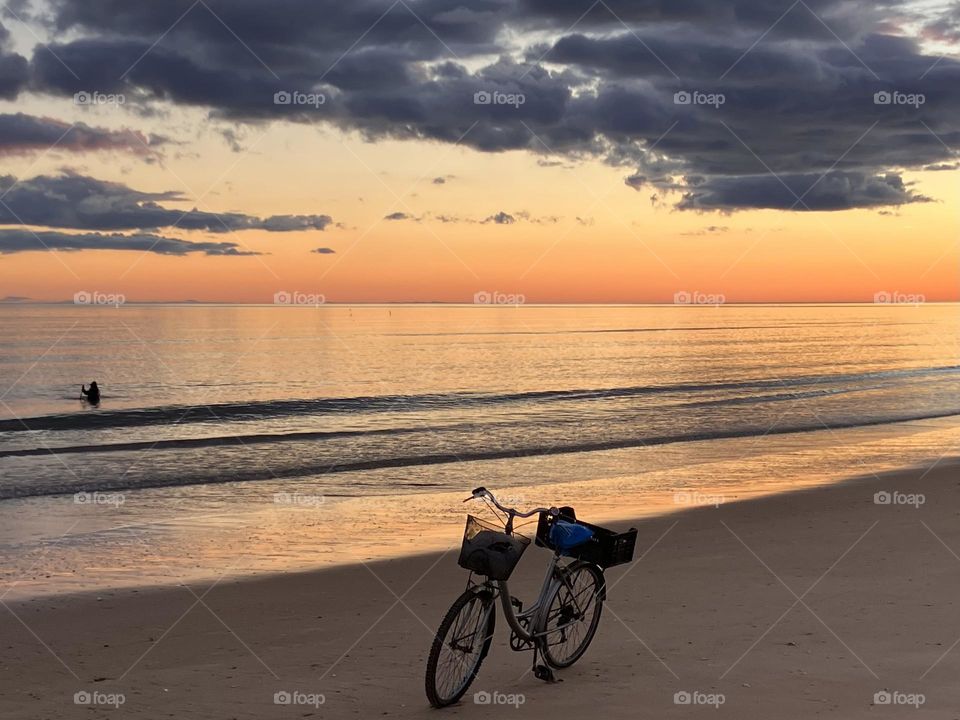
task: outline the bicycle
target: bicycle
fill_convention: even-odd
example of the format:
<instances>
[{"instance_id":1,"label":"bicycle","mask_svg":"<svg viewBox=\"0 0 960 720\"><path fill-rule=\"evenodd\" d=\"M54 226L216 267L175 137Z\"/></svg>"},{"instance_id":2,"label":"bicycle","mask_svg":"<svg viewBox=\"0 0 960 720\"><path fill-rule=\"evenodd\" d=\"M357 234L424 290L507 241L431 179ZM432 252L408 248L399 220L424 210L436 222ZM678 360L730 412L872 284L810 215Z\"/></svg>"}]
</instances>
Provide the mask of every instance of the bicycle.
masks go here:
<instances>
[{"instance_id":1,"label":"bicycle","mask_svg":"<svg viewBox=\"0 0 960 720\"><path fill-rule=\"evenodd\" d=\"M481 499L507 515L502 528L468 514L458 564L471 571L465 591L454 602L440 623L428 657L425 682L426 695L431 705L438 708L456 703L467 692L490 648L496 624L495 600L499 601L511 631L510 646L513 651L533 650L534 677L550 682L557 680L553 670L569 667L582 657L595 636L606 595L605 568L633 560L637 529L619 533L577 520L574 508L538 508L525 512L502 505L490 491L480 486L464 502ZM521 601L510 594L507 581L531 540L513 531L515 519L539 515L535 544L553 551L538 597L526 611ZM481 582L474 582L474 574L484 577ZM539 655L546 664L537 664Z\"/></svg>"}]
</instances>

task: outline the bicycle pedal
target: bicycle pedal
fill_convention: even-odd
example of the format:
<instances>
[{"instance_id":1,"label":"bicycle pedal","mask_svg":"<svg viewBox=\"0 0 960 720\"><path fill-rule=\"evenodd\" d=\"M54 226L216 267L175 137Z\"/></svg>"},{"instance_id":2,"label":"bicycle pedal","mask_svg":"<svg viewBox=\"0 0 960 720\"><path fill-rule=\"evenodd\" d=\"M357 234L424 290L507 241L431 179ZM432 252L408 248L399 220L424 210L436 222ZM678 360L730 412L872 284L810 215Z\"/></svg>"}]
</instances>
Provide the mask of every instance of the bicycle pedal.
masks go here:
<instances>
[{"instance_id":1,"label":"bicycle pedal","mask_svg":"<svg viewBox=\"0 0 960 720\"><path fill-rule=\"evenodd\" d=\"M537 665L534 669L534 674L537 679L544 680L545 682L552 683L557 682L557 679L551 668L543 665Z\"/></svg>"}]
</instances>

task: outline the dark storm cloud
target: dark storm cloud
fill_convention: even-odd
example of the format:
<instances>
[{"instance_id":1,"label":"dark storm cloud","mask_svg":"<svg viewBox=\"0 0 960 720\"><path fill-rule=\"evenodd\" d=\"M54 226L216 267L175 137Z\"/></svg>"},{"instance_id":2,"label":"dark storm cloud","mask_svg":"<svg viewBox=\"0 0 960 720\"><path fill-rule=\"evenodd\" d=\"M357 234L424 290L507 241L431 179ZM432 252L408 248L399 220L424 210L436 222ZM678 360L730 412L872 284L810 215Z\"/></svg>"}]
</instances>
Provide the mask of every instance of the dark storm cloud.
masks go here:
<instances>
[{"instance_id":1,"label":"dark storm cloud","mask_svg":"<svg viewBox=\"0 0 960 720\"><path fill-rule=\"evenodd\" d=\"M147 135L135 130L110 130L105 128L93 127L81 122L69 123L51 118L33 116L22 113L10 114L0 114L0 155L18 154L47 149L55 145L57 150L79 152L113 150L139 155L153 155L159 147L167 142L165 138Z\"/></svg>"},{"instance_id":2,"label":"dark storm cloud","mask_svg":"<svg viewBox=\"0 0 960 720\"><path fill-rule=\"evenodd\" d=\"M193 253L215 256L245 256L262 254L242 249L234 242L193 242L146 233L126 235L115 233L110 234L93 233L70 234L54 231L31 232L25 229L6 229L0 229L0 254L10 254L22 252L54 250L71 251L98 250L131 250L166 255L181 256Z\"/></svg>"},{"instance_id":3,"label":"dark storm cloud","mask_svg":"<svg viewBox=\"0 0 960 720\"><path fill-rule=\"evenodd\" d=\"M19 54L8 52L9 38L10 34L8 29L0 22L0 98L9 100L15 99L19 92L28 84L28 60Z\"/></svg>"},{"instance_id":4,"label":"dark storm cloud","mask_svg":"<svg viewBox=\"0 0 960 720\"><path fill-rule=\"evenodd\" d=\"M879 21L883 9L903 4L894 0L840 2L836 0L807 0L802 4L784 0L651 0L607 0L588 11L592 3L579 0L520 0L518 7L520 15L540 25L547 23L564 30L574 24L591 29L622 28L622 23L674 25L684 24L727 29L757 35L763 32L777 33L785 37L822 37L823 27L817 16L830 18L832 29L842 37L848 37L866 22ZM776 23L792 5L797 10L788 23Z\"/></svg>"},{"instance_id":5,"label":"dark storm cloud","mask_svg":"<svg viewBox=\"0 0 960 720\"><path fill-rule=\"evenodd\" d=\"M631 170L627 183L676 194L679 209L735 209L759 207L827 210L920 202L927 198L903 185L903 171L953 162L960 139L960 62L928 55L911 39L890 34L901 17L913 17L913 8L902 0L610 0L592 6L583 0L382 0L345 3L338 0L225 0L131 3L126 0L53 0L52 21L55 31L74 39L35 50L30 67L32 88L64 95L83 90L124 93L130 102L156 99L209 109L214 116L244 123L278 119L302 123L324 123L359 132L366 138L423 139L462 144L488 153L520 149L572 162L592 156ZM323 103L273 103L277 92L323 94ZM874 103L878 91L924 97L923 104ZM676 102L677 93L723 97L714 103ZM954 17L949 13L934 30L948 37ZM814 187L799 205L772 172L799 194Z\"/></svg>"},{"instance_id":6,"label":"dark storm cloud","mask_svg":"<svg viewBox=\"0 0 960 720\"><path fill-rule=\"evenodd\" d=\"M280 215L264 218L238 213L210 213L195 209L184 211L166 208L159 203L185 200L182 194L174 191L142 192L122 184L71 173L55 176L39 176L17 182L13 176L0 176L0 189L3 193L3 201L0 205L0 224L20 224L83 230L146 230L173 226L185 230L202 230L215 233L256 229L271 232L286 232L298 230L322 230L333 221L326 215Z\"/></svg>"}]
</instances>

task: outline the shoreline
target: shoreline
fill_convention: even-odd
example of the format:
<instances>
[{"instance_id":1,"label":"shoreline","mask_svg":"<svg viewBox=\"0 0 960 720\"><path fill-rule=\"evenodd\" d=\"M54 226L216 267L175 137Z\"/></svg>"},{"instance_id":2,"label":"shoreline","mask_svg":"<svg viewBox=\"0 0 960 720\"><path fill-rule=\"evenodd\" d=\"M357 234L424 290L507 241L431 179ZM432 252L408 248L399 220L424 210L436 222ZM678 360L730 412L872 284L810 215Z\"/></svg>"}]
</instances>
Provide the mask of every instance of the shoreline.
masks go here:
<instances>
[{"instance_id":1,"label":"shoreline","mask_svg":"<svg viewBox=\"0 0 960 720\"><path fill-rule=\"evenodd\" d=\"M473 465L468 479L462 467L434 475L434 486L419 492L339 496L329 476L294 484L284 481L141 490L123 495L100 492L81 503L70 496L12 500L1 503L0 547L8 557L0 574L0 590L9 600L115 590L211 582L225 572L230 579L286 574L442 551L462 534L466 490L479 484L492 488L508 503L520 508L568 504L578 507L582 516L602 525L675 514L704 503L729 502L851 482L851 478L923 465L960 441L960 428L951 420L843 432L822 431L817 442L798 434L766 438L761 446L750 440L707 441L686 447L664 446L575 456L575 461L492 461ZM367 487L389 487L403 477L379 474L366 478ZM892 457L899 458L900 468L891 466Z\"/></svg>"},{"instance_id":2,"label":"shoreline","mask_svg":"<svg viewBox=\"0 0 960 720\"><path fill-rule=\"evenodd\" d=\"M614 717L634 716L638 705L665 717L688 717L693 709L673 702L675 692L725 696L716 717L876 717L874 693L923 694L925 717L955 718L960 692L952 682L960 657L948 651L960 635L957 594L960 589L960 550L958 458L928 466L853 477L835 483L612 524L615 528L639 527L636 564L608 570L609 599L595 644L576 666L559 674L565 682L547 686L527 673L530 657L508 651L502 617L491 653L471 690L524 695L524 712L543 718L602 707ZM312 713L341 718L377 714L429 717L421 682L430 636L443 613L462 588L467 574L455 565L457 541L449 551L298 572L165 587L134 588L7 600L0 717L90 717L90 707L72 703L76 692L123 693L125 717L157 717L159 708L188 717L292 717ZM528 551L510 589L528 599L547 555ZM323 706L294 707L272 704L277 691L323 694ZM923 497L923 504L874 504L877 491ZM470 693L452 713L479 717L490 709L474 705Z\"/></svg>"},{"instance_id":3,"label":"shoreline","mask_svg":"<svg viewBox=\"0 0 960 720\"><path fill-rule=\"evenodd\" d=\"M20 604L49 599L66 598L80 601L107 595L129 593L134 594L165 593L186 585L206 586L228 582L232 584L244 584L275 581L280 578L301 575L308 575L364 566L376 566L396 562L422 562L435 559L445 553L450 553L455 563L460 541L454 532L452 545L445 549L410 553L359 561L348 561L310 568L283 570L193 578L185 582L177 581L85 589L68 589L52 592L21 596L6 600L6 604ZM679 521L686 515L749 503L760 503L767 500L862 485L882 484L888 478L895 482L904 474L920 474L936 471L960 473L960 455L944 457L933 466L922 464L907 465L900 468L853 475L826 485L820 484L754 495L728 500L722 494L700 493L707 499L699 504L664 507L651 514L626 519L622 517L599 522L617 526L621 530L644 523L671 520ZM535 523L517 530L533 539ZM464 504L462 513L465 520L467 513L476 514L477 508ZM712 505L708 500L713 497L722 498L717 505ZM0 601L4 600L5 593L0 587ZM17 585L12 583L6 586L11 590Z\"/></svg>"}]
</instances>

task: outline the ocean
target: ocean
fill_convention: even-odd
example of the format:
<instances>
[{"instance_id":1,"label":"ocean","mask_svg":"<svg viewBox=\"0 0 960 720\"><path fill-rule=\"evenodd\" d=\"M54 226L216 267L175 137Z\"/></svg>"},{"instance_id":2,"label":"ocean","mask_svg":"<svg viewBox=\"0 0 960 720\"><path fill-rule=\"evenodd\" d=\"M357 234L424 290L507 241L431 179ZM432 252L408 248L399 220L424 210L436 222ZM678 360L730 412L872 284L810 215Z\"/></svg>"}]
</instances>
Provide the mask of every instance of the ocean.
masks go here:
<instances>
[{"instance_id":1,"label":"ocean","mask_svg":"<svg viewBox=\"0 0 960 720\"><path fill-rule=\"evenodd\" d=\"M0 305L0 552L0 577L19 592L42 593L292 569L434 549L457 541L463 498L477 484L498 489L518 502L549 505L579 502L604 518L630 518L677 508L679 497L733 499L930 461L948 451L960 427L960 359L956 305L875 305L570 306L161 306L81 307L54 305ZM78 388L96 379L104 398L97 409L81 404Z\"/></svg>"}]
</instances>

